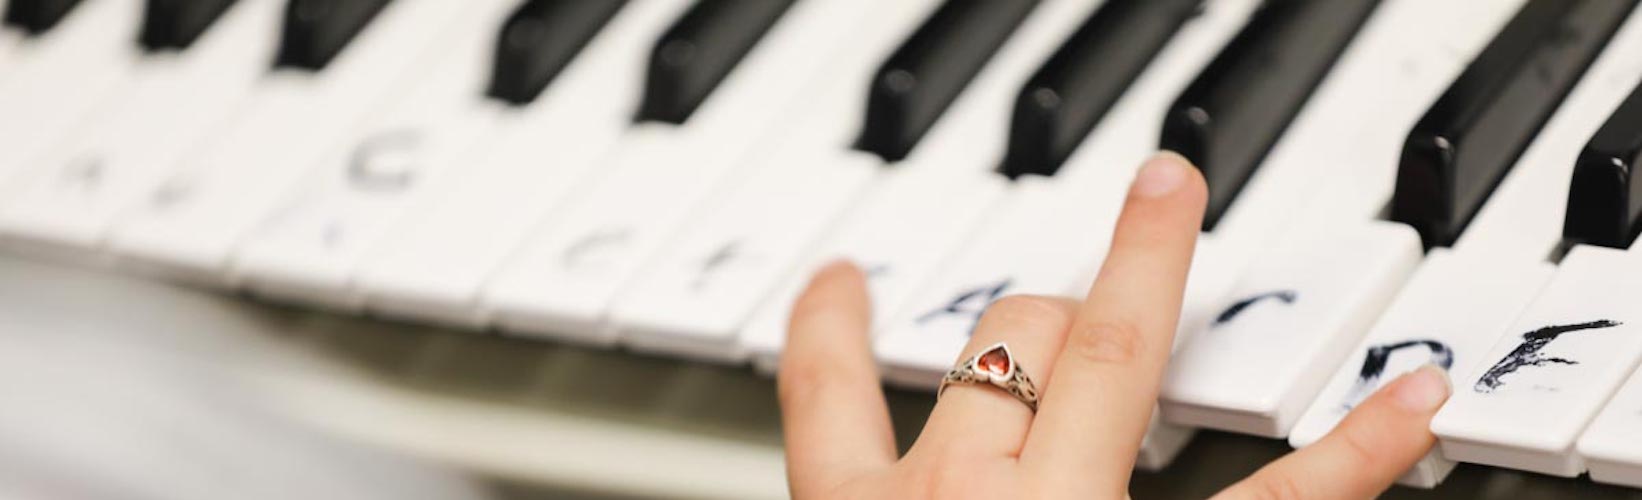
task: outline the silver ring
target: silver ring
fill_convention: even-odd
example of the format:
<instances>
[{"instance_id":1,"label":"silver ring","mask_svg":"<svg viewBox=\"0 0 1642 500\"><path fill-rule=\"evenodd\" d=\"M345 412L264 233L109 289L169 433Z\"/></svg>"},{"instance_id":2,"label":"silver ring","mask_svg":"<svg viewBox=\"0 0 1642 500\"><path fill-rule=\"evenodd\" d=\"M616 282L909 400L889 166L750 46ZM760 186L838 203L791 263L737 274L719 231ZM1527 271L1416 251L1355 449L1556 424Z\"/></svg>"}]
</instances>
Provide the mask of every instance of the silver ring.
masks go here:
<instances>
[{"instance_id":1,"label":"silver ring","mask_svg":"<svg viewBox=\"0 0 1642 500\"><path fill-rule=\"evenodd\" d=\"M1015 360L1006 343L999 342L960 362L943 377L937 393L938 398L949 385L957 383L972 384L987 384L998 388L1011 395L1024 404L1033 412L1037 410L1038 394L1035 384Z\"/></svg>"}]
</instances>

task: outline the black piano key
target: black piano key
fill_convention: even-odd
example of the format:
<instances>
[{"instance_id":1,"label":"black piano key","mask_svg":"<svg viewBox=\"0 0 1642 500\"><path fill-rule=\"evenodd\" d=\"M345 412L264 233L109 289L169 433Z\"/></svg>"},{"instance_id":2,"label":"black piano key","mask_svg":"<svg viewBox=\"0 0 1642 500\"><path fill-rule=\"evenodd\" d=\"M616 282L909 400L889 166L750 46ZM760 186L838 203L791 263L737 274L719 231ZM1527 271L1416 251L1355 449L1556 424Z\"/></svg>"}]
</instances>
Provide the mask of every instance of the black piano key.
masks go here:
<instances>
[{"instance_id":1,"label":"black piano key","mask_svg":"<svg viewBox=\"0 0 1642 500\"><path fill-rule=\"evenodd\" d=\"M637 121L654 121L683 124L717 86L789 9L795 0L698 0L681 18L664 33L655 46L651 55L644 94L637 117Z\"/></svg>"},{"instance_id":2,"label":"black piano key","mask_svg":"<svg viewBox=\"0 0 1642 500\"><path fill-rule=\"evenodd\" d=\"M214 22L230 7L235 4L235 0L148 0L145 5L144 15L139 36L139 44L150 50L180 50L188 47Z\"/></svg>"},{"instance_id":3,"label":"black piano key","mask_svg":"<svg viewBox=\"0 0 1642 500\"><path fill-rule=\"evenodd\" d=\"M301 68L315 70L323 69L329 62L389 4L390 0L291 0L287 6L280 46L275 61L276 66Z\"/></svg>"},{"instance_id":4,"label":"black piano key","mask_svg":"<svg viewBox=\"0 0 1642 500\"><path fill-rule=\"evenodd\" d=\"M1038 0L947 0L892 55L876 72L870 89L865 124L856 145L857 149L877 154L887 161L898 161L904 158L1003 44L1038 3Z\"/></svg>"},{"instance_id":5,"label":"black piano key","mask_svg":"<svg viewBox=\"0 0 1642 500\"><path fill-rule=\"evenodd\" d=\"M1642 180L1635 178L1638 161L1642 158L1642 87L1638 87L1615 112L1586 146L1578 158L1572 178L1564 224L1564 239L1570 242L1590 244L1623 249L1629 247L1642 229L1638 222L1642 217Z\"/></svg>"},{"instance_id":6,"label":"black piano key","mask_svg":"<svg viewBox=\"0 0 1642 500\"><path fill-rule=\"evenodd\" d=\"M528 0L508 17L498 37L488 95L515 104L526 104L534 100L540 93L628 1L624 0Z\"/></svg>"},{"instance_id":7,"label":"black piano key","mask_svg":"<svg viewBox=\"0 0 1642 500\"><path fill-rule=\"evenodd\" d=\"M1160 146L1189 158L1202 170L1209 188L1209 200L1203 224L1205 231L1213 228L1377 6L1380 0L1267 0L1236 36L1179 97L1166 115Z\"/></svg>"},{"instance_id":8,"label":"black piano key","mask_svg":"<svg viewBox=\"0 0 1642 500\"><path fill-rule=\"evenodd\" d=\"M1001 170L1007 177L1016 178L1028 174L1052 176L1181 27L1201 9L1204 0L1111 0L1104 4L1069 38L1028 82L1017 97L1010 132L1009 146Z\"/></svg>"},{"instance_id":9,"label":"black piano key","mask_svg":"<svg viewBox=\"0 0 1642 500\"><path fill-rule=\"evenodd\" d=\"M1463 72L1412 130L1403 148L1391 209L1391 218L1415 227L1427 247L1451 246L1636 5L1637 0L1530 0Z\"/></svg>"},{"instance_id":10,"label":"black piano key","mask_svg":"<svg viewBox=\"0 0 1642 500\"><path fill-rule=\"evenodd\" d=\"M4 24L19 28L32 35L37 35L48 31L54 27L72 11L82 1L78 0L8 0L4 15Z\"/></svg>"}]
</instances>

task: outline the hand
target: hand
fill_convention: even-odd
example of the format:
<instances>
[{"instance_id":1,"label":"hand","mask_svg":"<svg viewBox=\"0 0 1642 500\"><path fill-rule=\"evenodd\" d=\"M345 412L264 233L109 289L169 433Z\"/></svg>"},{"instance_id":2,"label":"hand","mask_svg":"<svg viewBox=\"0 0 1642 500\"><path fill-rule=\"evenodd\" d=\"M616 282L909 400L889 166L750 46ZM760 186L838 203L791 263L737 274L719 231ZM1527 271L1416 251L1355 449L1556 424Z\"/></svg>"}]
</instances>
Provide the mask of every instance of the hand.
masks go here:
<instances>
[{"instance_id":1,"label":"hand","mask_svg":"<svg viewBox=\"0 0 1642 500\"><path fill-rule=\"evenodd\" d=\"M850 263L837 263L820 270L793 310L787 347L778 372L790 487L795 498L1125 498L1134 460L1151 417L1176 328L1185 282L1205 204L1206 188L1198 172L1177 155L1163 154L1149 161L1137 175L1114 235L1112 248L1095 284L1082 302L1050 297L1014 296L996 301L981 318L963 357L1003 340L1042 392L1037 413L992 385L951 385L940 398L917 442L899 458L868 336L870 309L862 273ZM1309 447L1290 454L1222 492L1223 497L1288 498L1371 498L1386 489L1433 446L1428 421L1450 393L1445 373L1427 367L1396 380L1356 408L1331 434Z\"/></svg>"}]
</instances>

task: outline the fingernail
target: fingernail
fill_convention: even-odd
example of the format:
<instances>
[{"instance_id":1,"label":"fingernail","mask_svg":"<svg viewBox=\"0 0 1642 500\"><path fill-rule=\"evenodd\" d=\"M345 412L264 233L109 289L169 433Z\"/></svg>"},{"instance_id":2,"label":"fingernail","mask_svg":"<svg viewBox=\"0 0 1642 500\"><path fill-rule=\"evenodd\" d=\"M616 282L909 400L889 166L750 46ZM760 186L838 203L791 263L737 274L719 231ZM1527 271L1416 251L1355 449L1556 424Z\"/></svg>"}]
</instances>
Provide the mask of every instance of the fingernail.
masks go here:
<instances>
[{"instance_id":1,"label":"fingernail","mask_svg":"<svg viewBox=\"0 0 1642 500\"><path fill-rule=\"evenodd\" d=\"M817 276L826 275L848 271L857 267L849 258L841 257L829 261L816 270L815 273Z\"/></svg>"},{"instance_id":2,"label":"fingernail","mask_svg":"<svg viewBox=\"0 0 1642 500\"><path fill-rule=\"evenodd\" d=\"M1396 385L1392 397L1406 410L1418 413L1427 413L1435 410L1448 399L1451 389L1447 371L1435 365L1426 365L1403 377L1402 381Z\"/></svg>"},{"instance_id":3,"label":"fingernail","mask_svg":"<svg viewBox=\"0 0 1642 500\"><path fill-rule=\"evenodd\" d=\"M1176 153L1165 151L1156 155L1145 164L1138 173L1132 188L1134 195L1149 198L1161 197L1179 189L1187 177L1187 169L1192 168L1188 160Z\"/></svg>"},{"instance_id":4,"label":"fingernail","mask_svg":"<svg viewBox=\"0 0 1642 500\"><path fill-rule=\"evenodd\" d=\"M827 261L817 270L820 271L825 271L837 268L845 268L853 265L852 261L846 257L838 257Z\"/></svg>"}]
</instances>

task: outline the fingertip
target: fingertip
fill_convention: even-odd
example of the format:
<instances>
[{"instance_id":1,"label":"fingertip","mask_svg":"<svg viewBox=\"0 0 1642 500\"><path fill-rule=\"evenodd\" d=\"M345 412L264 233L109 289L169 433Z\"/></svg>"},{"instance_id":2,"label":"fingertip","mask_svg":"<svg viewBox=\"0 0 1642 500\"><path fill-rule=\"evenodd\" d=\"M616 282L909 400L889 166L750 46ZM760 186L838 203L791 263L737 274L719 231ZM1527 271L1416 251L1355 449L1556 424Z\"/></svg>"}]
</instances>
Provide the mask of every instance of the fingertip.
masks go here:
<instances>
[{"instance_id":1,"label":"fingertip","mask_svg":"<svg viewBox=\"0 0 1642 500\"><path fill-rule=\"evenodd\" d=\"M827 304L831 307L843 306L852 308L869 306L866 288L866 274L849 259L836 259L824 265L814 273L808 286L799 300L799 310L808 310L807 305L818 302Z\"/></svg>"},{"instance_id":2,"label":"fingertip","mask_svg":"<svg viewBox=\"0 0 1642 500\"><path fill-rule=\"evenodd\" d=\"M1207 207L1208 189L1201 173L1184 157L1176 153L1165 151L1155 155L1143 164L1132 183L1123 212L1119 220L1118 233L1165 234L1176 240L1190 234L1194 240Z\"/></svg>"},{"instance_id":3,"label":"fingertip","mask_svg":"<svg viewBox=\"0 0 1642 500\"><path fill-rule=\"evenodd\" d=\"M1143 164L1133 183L1131 192L1132 196L1142 199L1162 198L1177 194L1199 198L1206 197L1206 186L1201 174L1189 159L1175 152L1165 150L1154 155Z\"/></svg>"},{"instance_id":4,"label":"fingertip","mask_svg":"<svg viewBox=\"0 0 1642 500\"><path fill-rule=\"evenodd\" d=\"M1371 498L1382 493L1429 454L1437 439L1429 431L1430 420L1447 398L1450 392L1447 373L1437 366L1426 366L1391 381L1348 414L1324 437L1267 466L1253 476L1228 490L1226 497L1265 496L1306 498L1324 495L1331 495L1349 498ZM1288 493L1284 495L1269 495L1274 492Z\"/></svg>"},{"instance_id":5,"label":"fingertip","mask_svg":"<svg viewBox=\"0 0 1642 500\"><path fill-rule=\"evenodd\" d=\"M830 261L816 271L813 281L830 281L841 280L845 282L865 282L865 275L861 268L852 261L846 258L839 258Z\"/></svg>"},{"instance_id":6,"label":"fingertip","mask_svg":"<svg viewBox=\"0 0 1642 500\"><path fill-rule=\"evenodd\" d=\"M1434 414L1450 396L1452 390L1447 372L1439 366L1427 365L1398 378L1388 389L1390 398L1397 406L1405 411L1416 414Z\"/></svg>"},{"instance_id":7,"label":"fingertip","mask_svg":"<svg viewBox=\"0 0 1642 500\"><path fill-rule=\"evenodd\" d=\"M1172 161L1188 165L1192 165L1192 161L1176 151L1170 150L1161 150L1154 154L1152 160Z\"/></svg>"},{"instance_id":8,"label":"fingertip","mask_svg":"<svg viewBox=\"0 0 1642 500\"><path fill-rule=\"evenodd\" d=\"M841 328L849 330L864 330L870 322L871 307L866 288L866 277L859 267L847 259L840 259L829 262L814 272L808 285L794 303L789 319L788 336L801 335L807 331L828 331ZM817 327L814 323L824 323L825 327Z\"/></svg>"}]
</instances>

